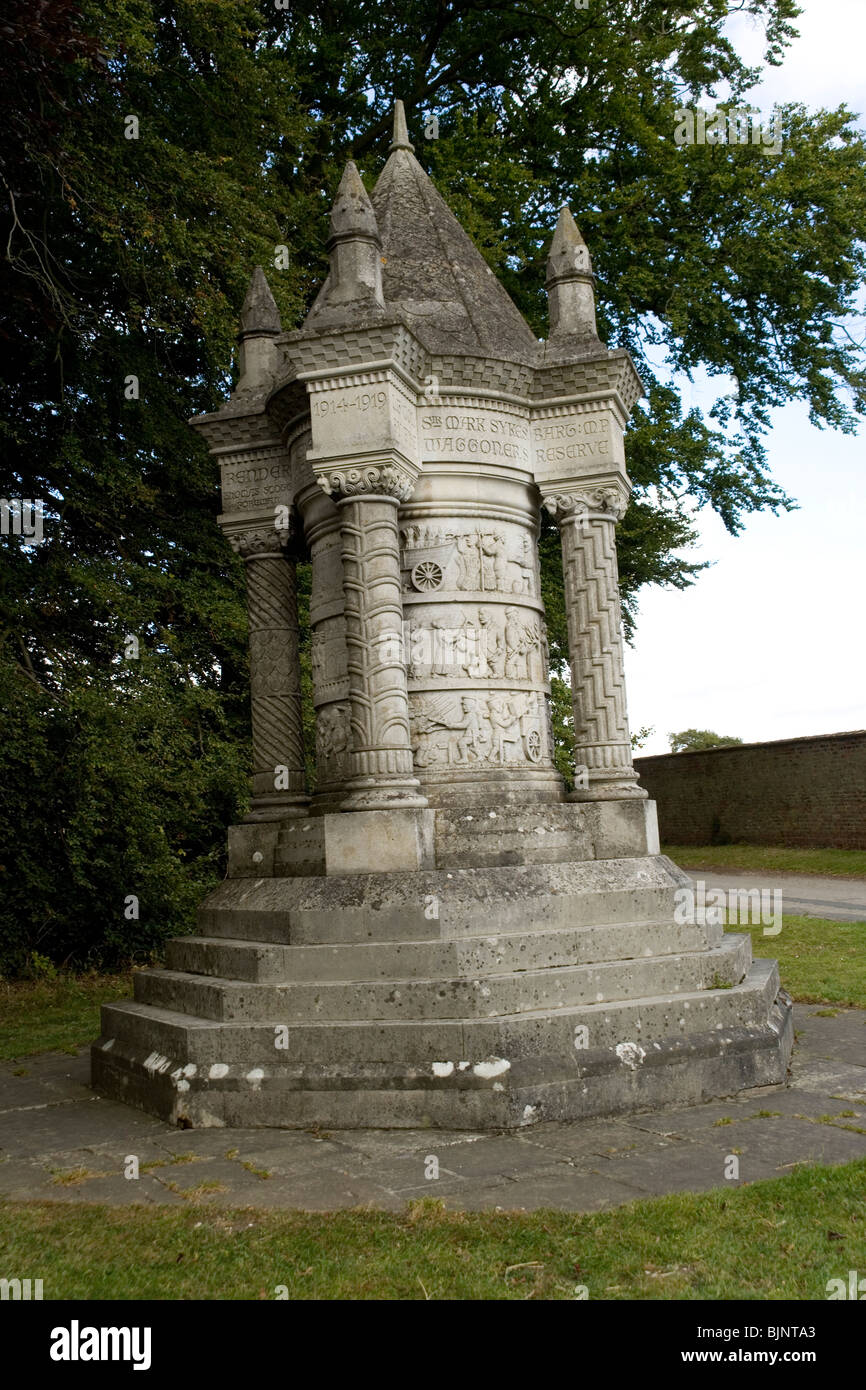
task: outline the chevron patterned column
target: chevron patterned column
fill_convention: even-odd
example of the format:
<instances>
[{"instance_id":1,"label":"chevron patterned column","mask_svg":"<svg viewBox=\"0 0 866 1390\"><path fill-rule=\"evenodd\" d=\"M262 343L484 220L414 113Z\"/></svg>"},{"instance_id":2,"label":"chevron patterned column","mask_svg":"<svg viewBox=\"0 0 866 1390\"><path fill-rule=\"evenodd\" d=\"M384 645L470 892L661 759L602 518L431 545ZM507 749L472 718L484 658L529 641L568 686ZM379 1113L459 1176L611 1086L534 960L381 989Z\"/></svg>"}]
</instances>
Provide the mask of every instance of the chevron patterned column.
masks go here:
<instances>
[{"instance_id":1,"label":"chevron patterned column","mask_svg":"<svg viewBox=\"0 0 866 1390\"><path fill-rule=\"evenodd\" d=\"M557 493L543 498L543 503L559 525L563 557L565 602L568 628L575 743L575 787L571 800L603 800L647 797L646 791L638 785L633 763L627 716L623 661L623 645L615 536L616 523L624 514L628 499L623 487L608 486Z\"/></svg>"},{"instance_id":2,"label":"chevron patterned column","mask_svg":"<svg viewBox=\"0 0 866 1390\"><path fill-rule=\"evenodd\" d=\"M302 728L296 578L295 565L284 554L288 532L270 526L230 536L230 544L245 560L249 638L253 753L252 802L247 821L278 820L291 816L307 815L308 799L305 789L305 766Z\"/></svg>"},{"instance_id":3,"label":"chevron patterned column","mask_svg":"<svg viewBox=\"0 0 866 1390\"><path fill-rule=\"evenodd\" d=\"M344 811L428 806L414 772L410 737L407 680L402 634L403 618L397 505L411 494L413 478L395 463L362 468L332 469L317 480L340 507L344 602L353 746Z\"/></svg>"}]
</instances>

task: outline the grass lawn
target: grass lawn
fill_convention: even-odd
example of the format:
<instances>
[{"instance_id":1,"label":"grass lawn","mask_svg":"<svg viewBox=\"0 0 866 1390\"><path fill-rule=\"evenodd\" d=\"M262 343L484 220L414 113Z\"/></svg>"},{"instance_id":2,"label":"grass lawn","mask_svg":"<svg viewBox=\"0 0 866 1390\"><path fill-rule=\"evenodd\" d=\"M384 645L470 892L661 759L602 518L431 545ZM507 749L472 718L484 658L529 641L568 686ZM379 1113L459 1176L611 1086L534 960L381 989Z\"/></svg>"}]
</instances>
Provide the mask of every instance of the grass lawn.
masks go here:
<instances>
[{"instance_id":1,"label":"grass lawn","mask_svg":"<svg viewBox=\"0 0 866 1390\"><path fill-rule=\"evenodd\" d=\"M41 1052L63 1050L73 1053L99 1036L99 1007L103 1003L132 995L131 972L120 974L63 975L51 980L27 981L0 981L0 1059L10 1059Z\"/></svg>"},{"instance_id":2,"label":"grass lawn","mask_svg":"<svg viewBox=\"0 0 866 1390\"><path fill-rule=\"evenodd\" d=\"M866 1009L866 922L845 922L802 916L783 915L781 932L776 936L763 936L763 926L730 926L729 931L751 934L753 957L778 959L782 985L796 1001L803 1003L823 1003L852 1006Z\"/></svg>"},{"instance_id":3,"label":"grass lawn","mask_svg":"<svg viewBox=\"0 0 866 1390\"><path fill-rule=\"evenodd\" d=\"M44 1279L44 1299L273 1299L277 1286L286 1286L289 1299L556 1299L825 1300L827 1280L866 1268L866 1224L863 1206L866 1159L838 1167L799 1167L786 1177L704 1194L679 1194L635 1202L611 1212L579 1215L548 1210L531 1213L451 1213L429 1198L399 1215L362 1210L329 1214L165 1208L0 1203L0 1268Z\"/></svg>"},{"instance_id":4,"label":"grass lawn","mask_svg":"<svg viewBox=\"0 0 866 1390\"><path fill-rule=\"evenodd\" d=\"M686 846L664 845L661 850L683 868L750 870L769 872L814 874L848 878L866 878L866 851L838 849L809 849L778 848L740 844L718 846Z\"/></svg>"}]
</instances>

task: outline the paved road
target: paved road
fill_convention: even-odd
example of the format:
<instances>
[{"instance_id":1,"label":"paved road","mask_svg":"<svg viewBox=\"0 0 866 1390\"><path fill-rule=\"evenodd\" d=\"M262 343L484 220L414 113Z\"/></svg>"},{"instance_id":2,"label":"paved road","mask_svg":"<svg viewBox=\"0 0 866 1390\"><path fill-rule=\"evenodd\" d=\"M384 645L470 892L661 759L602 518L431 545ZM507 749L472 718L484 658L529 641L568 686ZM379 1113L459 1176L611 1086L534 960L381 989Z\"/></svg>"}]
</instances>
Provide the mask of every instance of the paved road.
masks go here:
<instances>
[{"instance_id":1,"label":"paved road","mask_svg":"<svg viewBox=\"0 0 866 1390\"><path fill-rule=\"evenodd\" d=\"M220 1207L295 1208L318 1212L364 1205L399 1212L410 1199L435 1196L452 1209L529 1210L547 1206L569 1211L594 1211L669 1192L725 1188L787 1173L797 1162L839 1163L866 1156L866 1011L796 1007L797 1037L790 1085L751 1090L729 1099L613 1119L541 1124L516 1133L451 1133L440 1131L299 1131L214 1129L181 1131L116 1102L97 1098L88 1088L88 1057L54 1053L0 1064L0 1196L15 1200ZM726 1179L725 1168L732 1151L739 1156L739 1180ZM130 1154L139 1158L140 1178L124 1177ZM438 1160L439 1179L428 1178L430 1156Z\"/></svg>"},{"instance_id":2,"label":"paved road","mask_svg":"<svg viewBox=\"0 0 866 1390\"><path fill-rule=\"evenodd\" d=\"M851 879L795 874L705 870L690 867L687 871L695 882L703 881L707 888L730 890L757 889L780 890L782 894L782 912L791 915L805 915L845 921L866 921L866 879Z\"/></svg>"}]
</instances>

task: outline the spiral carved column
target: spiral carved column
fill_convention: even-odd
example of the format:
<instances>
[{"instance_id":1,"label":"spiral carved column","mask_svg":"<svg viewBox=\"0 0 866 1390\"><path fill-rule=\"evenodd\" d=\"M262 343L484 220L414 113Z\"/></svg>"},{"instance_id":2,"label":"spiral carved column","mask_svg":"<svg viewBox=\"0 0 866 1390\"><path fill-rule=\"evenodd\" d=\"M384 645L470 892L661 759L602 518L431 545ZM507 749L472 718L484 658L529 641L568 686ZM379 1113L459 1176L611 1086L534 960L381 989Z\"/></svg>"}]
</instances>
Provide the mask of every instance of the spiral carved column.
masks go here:
<instances>
[{"instance_id":1,"label":"spiral carved column","mask_svg":"<svg viewBox=\"0 0 866 1390\"><path fill-rule=\"evenodd\" d=\"M285 555L287 533L272 527L231 536L232 547L245 561L249 637L253 755L252 804L246 820L272 820L307 814L308 799L305 789L305 768L301 708L298 615L295 565Z\"/></svg>"},{"instance_id":2,"label":"spiral carved column","mask_svg":"<svg viewBox=\"0 0 866 1390\"><path fill-rule=\"evenodd\" d=\"M427 806L413 771L406 670L402 636L403 617L398 528L398 503L411 495L413 478L395 463L372 468L328 471L317 480L340 508L344 602L352 740L346 798L342 810L361 810Z\"/></svg>"},{"instance_id":3,"label":"spiral carved column","mask_svg":"<svg viewBox=\"0 0 866 1390\"><path fill-rule=\"evenodd\" d=\"M571 800L603 800L647 797L646 791L639 786L633 764L625 695L621 614L614 525L624 514L628 498L620 487L603 487L544 496L543 504L559 524L562 550L575 740L575 787Z\"/></svg>"}]
</instances>

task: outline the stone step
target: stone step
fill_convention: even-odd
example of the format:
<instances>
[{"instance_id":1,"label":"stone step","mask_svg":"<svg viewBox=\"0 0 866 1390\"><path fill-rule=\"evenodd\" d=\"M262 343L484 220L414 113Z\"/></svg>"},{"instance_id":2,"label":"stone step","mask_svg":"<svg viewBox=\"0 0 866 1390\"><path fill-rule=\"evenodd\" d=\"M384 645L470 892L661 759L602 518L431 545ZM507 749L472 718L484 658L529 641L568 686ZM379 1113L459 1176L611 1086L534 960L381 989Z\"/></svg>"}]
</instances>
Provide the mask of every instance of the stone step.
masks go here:
<instances>
[{"instance_id":1,"label":"stone step","mask_svg":"<svg viewBox=\"0 0 866 1390\"><path fill-rule=\"evenodd\" d=\"M140 1002L222 1021L284 1020L287 1024L322 1019L345 1021L471 1019L566 1008L579 1005L680 993L739 983L746 973L750 960L750 937L728 935L719 947L685 954L585 965L569 965L466 978L394 979L359 982L337 981L267 984L212 977L172 970L139 970L134 973L135 997Z\"/></svg>"},{"instance_id":2,"label":"stone step","mask_svg":"<svg viewBox=\"0 0 866 1390\"><path fill-rule=\"evenodd\" d=\"M307 981L353 980L358 981L473 976L679 954L718 945L723 937L723 928L673 924L670 920L585 927L564 926L495 935L488 934L441 941L409 941L297 946L241 940L217 936L192 936L177 938L167 944L167 966L176 971L271 984Z\"/></svg>"},{"instance_id":3,"label":"stone step","mask_svg":"<svg viewBox=\"0 0 866 1390\"><path fill-rule=\"evenodd\" d=\"M497 935L535 929L602 925L673 918L677 890L691 887L691 881L662 855L634 859L428 871L394 874L223 880L198 911L199 934L282 944L322 944L366 941L435 940L485 934L494 921Z\"/></svg>"},{"instance_id":4,"label":"stone step","mask_svg":"<svg viewBox=\"0 0 866 1390\"><path fill-rule=\"evenodd\" d=\"M742 983L728 988L536 1011L488 1019L290 1023L277 1016L268 1023L218 1022L135 1001L103 1006L101 1046L128 1045L167 1059L173 1066L190 1063L198 1067L248 1062L251 1071L278 1062L346 1063L395 1062L446 1065L493 1056L508 1059L545 1055L570 1056L576 1048L615 1048L622 1043L646 1048L666 1039L687 1037L691 1033L764 1025L779 988L777 967L774 961L754 961Z\"/></svg>"},{"instance_id":5,"label":"stone step","mask_svg":"<svg viewBox=\"0 0 866 1390\"><path fill-rule=\"evenodd\" d=\"M143 1051L118 1039L103 1039L91 1050L94 1080L105 1093L185 1126L373 1128L432 1128L481 1130L529 1127L537 1123L695 1104L750 1088L783 1084L794 1031L789 1000L781 993L762 1022L668 1038L653 1044L644 1055L621 1047L589 1049L567 1055L516 1059L509 1065L501 1059L421 1066L403 1063L276 1063L251 1069L248 1062L200 1067Z\"/></svg>"}]
</instances>

